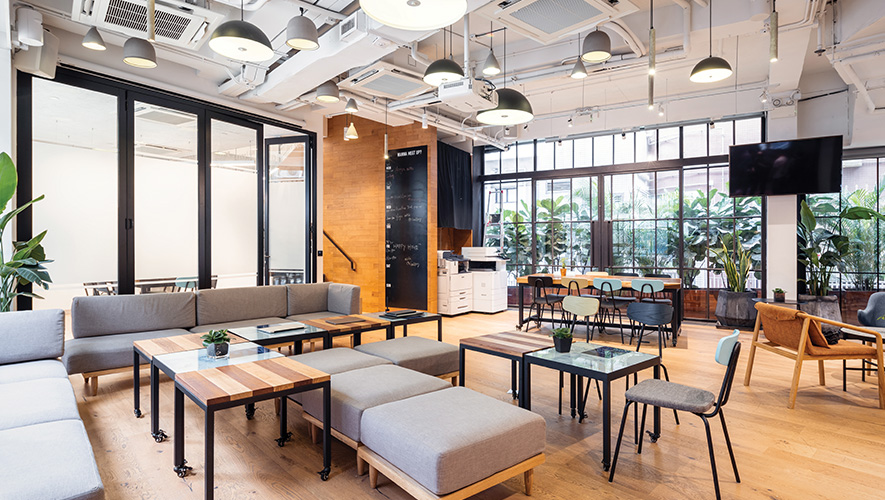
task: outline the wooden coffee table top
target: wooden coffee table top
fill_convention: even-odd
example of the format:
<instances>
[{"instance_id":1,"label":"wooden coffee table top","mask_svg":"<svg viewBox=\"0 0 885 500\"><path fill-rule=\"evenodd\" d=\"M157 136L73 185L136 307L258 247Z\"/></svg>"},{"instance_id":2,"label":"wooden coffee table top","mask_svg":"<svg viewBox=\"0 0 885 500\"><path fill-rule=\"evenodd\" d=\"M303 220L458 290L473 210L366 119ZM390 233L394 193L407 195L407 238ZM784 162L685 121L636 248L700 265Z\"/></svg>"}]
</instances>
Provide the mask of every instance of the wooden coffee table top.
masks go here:
<instances>
[{"instance_id":1,"label":"wooden coffee table top","mask_svg":"<svg viewBox=\"0 0 885 500\"><path fill-rule=\"evenodd\" d=\"M203 333L194 333L146 340L133 341L134 347L138 349L141 353L149 359L159 355L200 349L204 347L201 337ZM233 334L229 334L232 344L246 342L246 340Z\"/></svg>"},{"instance_id":2,"label":"wooden coffee table top","mask_svg":"<svg viewBox=\"0 0 885 500\"><path fill-rule=\"evenodd\" d=\"M512 356L522 356L528 353L552 347L554 346L552 338L548 336L535 333L514 332L510 331L460 339L460 344L463 346L475 347Z\"/></svg>"},{"instance_id":3,"label":"wooden coffee table top","mask_svg":"<svg viewBox=\"0 0 885 500\"><path fill-rule=\"evenodd\" d=\"M334 333L340 333L352 331L362 331L387 327L390 323L390 321L366 315L347 315L345 316L333 317L320 319L302 320L300 322ZM327 321L345 317L358 317L363 321L336 325Z\"/></svg>"},{"instance_id":4,"label":"wooden coffee table top","mask_svg":"<svg viewBox=\"0 0 885 500\"><path fill-rule=\"evenodd\" d=\"M194 397L208 406L285 390L307 385L329 381L330 375L286 357L279 357L253 362L219 367L177 374L175 380Z\"/></svg>"}]
</instances>

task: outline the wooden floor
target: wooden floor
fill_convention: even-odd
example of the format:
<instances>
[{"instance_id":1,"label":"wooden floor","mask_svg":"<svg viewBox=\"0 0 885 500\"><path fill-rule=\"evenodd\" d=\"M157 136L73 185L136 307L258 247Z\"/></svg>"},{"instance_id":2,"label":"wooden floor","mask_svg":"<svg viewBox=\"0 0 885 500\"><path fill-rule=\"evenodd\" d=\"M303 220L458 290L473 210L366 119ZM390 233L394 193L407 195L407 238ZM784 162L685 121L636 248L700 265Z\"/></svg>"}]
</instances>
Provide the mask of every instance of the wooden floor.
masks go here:
<instances>
[{"instance_id":1,"label":"wooden floor","mask_svg":"<svg viewBox=\"0 0 885 500\"><path fill-rule=\"evenodd\" d=\"M848 392L841 392L841 365L836 362L826 365L826 387L817 386L817 364L806 364L795 410L786 409L792 366L789 360L760 350L750 388L742 385L748 350L745 346L726 414L743 483L735 484L719 425L713 425L723 498L812 499L850 498L855 499L883 498L885 479L885 411L877 409L875 380L860 381L860 372L849 372ZM547 462L535 471L534 497L544 499L629 498L713 498L713 489L702 422L688 413L677 427L671 413L663 413L662 438L655 445L646 441L642 455L635 455L630 424L614 484L609 484L601 466L601 404L592 396L588 401L589 420L581 424L566 415L557 415L557 373L540 368L533 369L533 409L547 421ZM259 405L254 420L246 421L241 407L217 413L215 475L216 499L406 499L406 493L382 477L377 491L370 490L368 476L356 476L355 452L337 441L333 443L333 472L328 482L321 482L316 473L321 469L321 448L310 443L306 423L291 402L289 427L295 438L283 448L276 447L278 424L270 401ZM147 372L143 371L142 399L143 419L133 417L131 375L121 374L101 377L97 397L86 397L81 376L71 377L109 499L198 499L203 497L203 414L188 400L186 455L196 474L180 480L172 471L172 438L158 445L150 436ZM712 361L716 344L724 332L706 324L685 324L678 347L666 349L663 356L672 380L718 392L724 368ZM509 403L509 361L472 352L467 355L467 387ZM511 329L516 323L515 311L494 315L472 314L443 320L445 341L456 344L460 338ZM491 500L523 498L521 477L495 487L473 498ZM161 427L172 435L172 386L167 379L161 385ZM436 338L435 322L410 326L409 334ZM615 426L623 408L623 393L616 390L613 403ZM364 334L364 342L382 339L380 333ZM740 335L746 347L750 334ZM616 336L604 337L618 345Z\"/></svg>"}]
</instances>

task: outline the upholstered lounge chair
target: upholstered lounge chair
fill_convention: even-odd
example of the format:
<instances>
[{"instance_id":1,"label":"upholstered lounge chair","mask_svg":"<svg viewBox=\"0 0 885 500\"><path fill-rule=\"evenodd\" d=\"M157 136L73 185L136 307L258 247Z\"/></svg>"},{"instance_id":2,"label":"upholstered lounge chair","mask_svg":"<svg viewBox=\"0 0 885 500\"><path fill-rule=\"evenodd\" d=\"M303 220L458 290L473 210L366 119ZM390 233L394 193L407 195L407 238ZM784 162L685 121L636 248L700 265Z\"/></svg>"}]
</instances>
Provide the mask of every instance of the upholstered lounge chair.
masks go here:
<instances>
[{"instance_id":1,"label":"upholstered lounge chair","mask_svg":"<svg viewBox=\"0 0 885 500\"><path fill-rule=\"evenodd\" d=\"M858 310L857 316L860 323L865 326L885 327L885 292L876 292L871 295L866 308L862 310Z\"/></svg>"},{"instance_id":2,"label":"upholstered lounge chair","mask_svg":"<svg viewBox=\"0 0 885 500\"><path fill-rule=\"evenodd\" d=\"M803 361L818 361L820 385L826 384L823 364L825 360L845 360L850 359L873 360L877 363L879 407L885 410L885 371L883 371L883 346L882 335L876 331L809 315L796 310L758 302L755 306L758 312L744 383L745 387L749 385L757 347L795 360L791 389L788 407L794 408ZM841 328L846 327L872 335L875 339L875 345L866 345L841 339L837 344L829 345L821 331L821 323L833 325ZM759 341L760 332L764 333L765 341Z\"/></svg>"}]
</instances>

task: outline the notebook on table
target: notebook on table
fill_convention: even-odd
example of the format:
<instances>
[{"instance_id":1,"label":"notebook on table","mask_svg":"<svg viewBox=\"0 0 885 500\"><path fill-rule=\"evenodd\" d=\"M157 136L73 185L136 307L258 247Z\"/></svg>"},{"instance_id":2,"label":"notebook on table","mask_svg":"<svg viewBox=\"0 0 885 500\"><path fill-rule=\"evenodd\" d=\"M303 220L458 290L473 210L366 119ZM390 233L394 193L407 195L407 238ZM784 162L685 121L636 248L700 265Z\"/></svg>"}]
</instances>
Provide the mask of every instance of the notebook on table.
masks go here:
<instances>
[{"instance_id":1,"label":"notebook on table","mask_svg":"<svg viewBox=\"0 0 885 500\"><path fill-rule=\"evenodd\" d=\"M353 316L346 316L342 317L323 320L327 323L334 325L341 325L355 323L364 322L365 320L361 318Z\"/></svg>"},{"instance_id":2,"label":"notebook on table","mask_svg":"<svg viewBox=\"0 0 885 500\"><path fill-rule=\"evenodd\" d=\"M423 314L422 312L414 310L401 310L399 311L389 311L382 314L381 316L384 317L397 319L398 318L406 318L410 317L419 316Z\"/></svg>"},{"instance_id":3,"label":"notebook on table","mask_svg":"<svg viewBox=\"0 0 885 500\"><path fill-rule=\"evenodd\" d=\"M269 325L262 325L257 327L257 330L263 333L272 334L295 330L304 329L305 325L301 323L297 322L288 322L286 323L275 324Z\"/></svg>"}]
</instances>

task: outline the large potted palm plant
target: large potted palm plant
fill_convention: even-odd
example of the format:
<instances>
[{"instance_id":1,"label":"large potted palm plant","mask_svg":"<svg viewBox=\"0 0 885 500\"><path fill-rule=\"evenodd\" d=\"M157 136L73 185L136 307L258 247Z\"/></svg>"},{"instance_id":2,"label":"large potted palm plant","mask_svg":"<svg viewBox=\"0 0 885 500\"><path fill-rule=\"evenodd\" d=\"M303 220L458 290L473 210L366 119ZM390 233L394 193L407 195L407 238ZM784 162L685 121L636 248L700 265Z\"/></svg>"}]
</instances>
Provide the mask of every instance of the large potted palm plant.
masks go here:
<instances>
[{"instance_id":1,"label":"large potted palm plant","mask_svg":"<svg viewBox=\"0 0 885 500\"><path fill-rule=\"evenodd\" d=\"M745 249L739 240L735 240L730 234L724 234L720 239L721 248L711 249L722 267L727 281L727 289L719 291L715 315L721 326L728 327L751 327L755 324L756 314L753 300L756 296L755 292L747 290L747 284L752 265L750 252Z\"/></svg>"}]
</instances>

